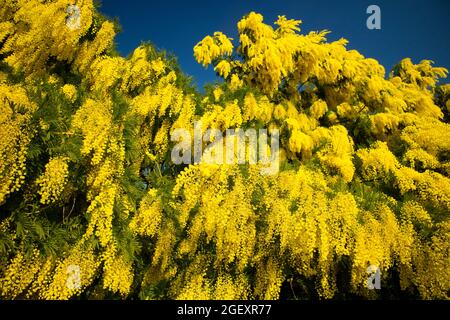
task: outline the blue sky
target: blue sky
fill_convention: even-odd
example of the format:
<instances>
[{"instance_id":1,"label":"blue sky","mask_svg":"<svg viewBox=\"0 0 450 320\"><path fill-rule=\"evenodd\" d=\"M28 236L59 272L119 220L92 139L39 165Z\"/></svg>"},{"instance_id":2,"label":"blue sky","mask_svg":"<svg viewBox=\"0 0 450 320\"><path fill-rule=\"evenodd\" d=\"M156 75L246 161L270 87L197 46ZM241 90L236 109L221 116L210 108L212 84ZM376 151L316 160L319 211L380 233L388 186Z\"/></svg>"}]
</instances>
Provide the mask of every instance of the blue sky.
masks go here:
<instances>
[{"instance_id":1,"label":"blue sky","mask_svg":"<svg viewBox=\"0 0 450 320\"><path fill-rule=\"evenodd\" d=\"M220 1L208 0L153 0L149 1L137 0L103 0L100 11L110 18L118 17L123 30L116 38L119 51L126 56L143 41L151 41L158 47L173 53L177 56L182 69L187 74L193 76L199 88L217 79L211 67L206 70L196 62L193 56L193 46L205 36L216 31L221 31L233 38L237 39L236 24L240 18L251 11L262 13L266 23L273 23L279 15L285 15L289 18L302 20L302 32L327 29L333 32L327 36L329 40L336 40L343 37L349 40L349 48L356 49L366 56L376 58L389 71L393 65L405 57L411 57L415 63L425 59L434 60L436 66L443 66L450 70L450 0L396 0L386 1L344 0L340 1L326 0L224 0ZM381 30L369 30L366 26L367 17L366 10L370 4L377 4L381 10Z\"/></svg>"}]
</instances>

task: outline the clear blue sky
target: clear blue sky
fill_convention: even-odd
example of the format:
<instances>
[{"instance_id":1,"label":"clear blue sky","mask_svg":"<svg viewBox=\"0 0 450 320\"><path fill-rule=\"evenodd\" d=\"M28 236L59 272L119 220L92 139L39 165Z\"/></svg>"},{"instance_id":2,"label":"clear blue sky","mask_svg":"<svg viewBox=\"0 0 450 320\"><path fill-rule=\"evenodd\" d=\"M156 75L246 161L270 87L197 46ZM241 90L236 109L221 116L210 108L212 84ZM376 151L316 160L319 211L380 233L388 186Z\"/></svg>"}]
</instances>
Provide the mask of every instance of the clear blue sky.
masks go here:
<instances>
[{"instance_id":1,"label":"clear blue sky","mask_svg":"<svg viewBox=\"0 0 450 320\"><path fill-rule=\"evenodd\" d=\"M434 60L436 66L443 66L450 70L450 0L375 0L371 1L359 0L344 0L340 1L326 0L223 0L219 1L211 0L103 0L100 11L110 18L118 17L123 30L116 38L119 51L126 56L143 41L151 41L157 46L175 54L184 72L193 77L200 88L206 83L217 79L211 67L206 70L193 59L193 46L204 37L216 31L221 31L233 38L237 39L236 24L240 18L251 11L262 13L266 23L273 23L279 15L285 15L289 18L302 20L302 32L327 29L333 32L327 36L330 41L344 37L350 41L348 47L359 51L367 57L373 57L382 63L387 71L404 57L411 57L415 63L425 59ZM373 3L381 7L381 30L370 30L366 28L366 8Z\"/></svg>"}]
</instances>

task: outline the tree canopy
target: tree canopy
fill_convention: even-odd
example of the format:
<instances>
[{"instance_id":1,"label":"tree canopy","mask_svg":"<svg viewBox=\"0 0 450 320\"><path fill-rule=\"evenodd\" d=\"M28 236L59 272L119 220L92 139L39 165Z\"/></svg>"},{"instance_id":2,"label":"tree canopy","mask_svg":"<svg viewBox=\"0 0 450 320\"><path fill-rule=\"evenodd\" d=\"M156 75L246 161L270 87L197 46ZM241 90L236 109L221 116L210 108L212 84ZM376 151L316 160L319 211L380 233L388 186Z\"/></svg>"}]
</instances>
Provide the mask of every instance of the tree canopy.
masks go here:
<instances>
[{"instance_id":1,"label":"tree canopy","mask_svg":"<svg viewBox=\"0 0 450 320\"><path fill-rule=\"evenodd\" d=\"M81 19L75 29L69 26L67 9L72 1L3 0L0 10L0 292L2 299L133 298L150 299L211 299L386 298L393 297L450 298L450 85L438 83L449 72L427 60L415 64L407 58L399 62L388 75L380 63L346 47L347 40L326 41L327 31L300 33L301 21L280 16L273 26L264 22L261 14L251 12L237 23L238 37L235 41L220 32L207 36L194 47L194 57L205 67L211 65L223 81L209 85L204 94L197 91L175 60L146 42L124 58L115 49L114 38L118 25L102 16L91 0L77 1ZM280 170L276 175L261 175L260 164L214 164L203 162L176 166L171 160L171 133L180 128L193 129L195 121L201 121L203 131L214 127L224 133L230 128L277 128L280 133ZM381 271L382 291L367 289L367 267L376 265ZM71 285L73 266L78 267L78 285Z\"/></svg>"}]
</instances>

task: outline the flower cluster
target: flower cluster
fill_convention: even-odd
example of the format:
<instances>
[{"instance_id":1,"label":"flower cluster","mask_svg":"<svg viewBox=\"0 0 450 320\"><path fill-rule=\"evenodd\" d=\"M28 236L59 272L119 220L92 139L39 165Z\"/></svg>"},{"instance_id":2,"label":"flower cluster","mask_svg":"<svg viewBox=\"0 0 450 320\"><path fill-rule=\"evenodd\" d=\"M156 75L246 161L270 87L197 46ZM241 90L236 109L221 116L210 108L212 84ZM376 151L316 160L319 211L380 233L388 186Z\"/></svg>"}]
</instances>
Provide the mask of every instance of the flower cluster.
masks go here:
<instances>
[{"instance_id":1,"label":"flower cluster","mask_svg":"<svg viewBox=\"0 0 450 320\"><path fill-rule=\"evenodd\" d=\"M68 164L66 158L62 157L55 157L50 160L45 166L45 170L41 177L38 178L36 182L39 186L39 191L38 191L41 196L41 203L46 204L54 202L58 200L66 185L69 172Z\"/></svg>"}]
</instances>

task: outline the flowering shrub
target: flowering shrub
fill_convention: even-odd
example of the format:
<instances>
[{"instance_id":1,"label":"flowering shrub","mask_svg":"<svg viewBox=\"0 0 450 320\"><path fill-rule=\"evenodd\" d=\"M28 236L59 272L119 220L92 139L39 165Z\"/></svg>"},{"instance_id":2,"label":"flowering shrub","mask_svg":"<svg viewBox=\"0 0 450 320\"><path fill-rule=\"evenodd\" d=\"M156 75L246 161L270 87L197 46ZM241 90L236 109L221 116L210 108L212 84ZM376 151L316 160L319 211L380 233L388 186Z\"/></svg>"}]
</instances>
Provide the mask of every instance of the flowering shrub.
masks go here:
<instances>
[{"instance_id":1,"label":"flowering shrub","mask_svg":"<svg viewBox=\"0 0 450 320\"><path fill-rule=\"evenodd\" d=\"M201 65L211 65L224 82L207 88L205 95L198 93L174 61L145 43L124 59L113 49L116 26L101 15L90 0L81 2L79 26L66 26L68 0L41 1L5 0L0 13L0 297L4 299L132 298L151 299L242 299L391 297L450 298L450 88L437 82L448 74L446 69L433 66L429 60L415 64L408 58L400 62L388 76L378 62L346 48L346 39L327 43L326 32L300 33L301 21L279 17L274 26L264 23L262 15L252 12L238 21L238 44L219 31L203 39L194 48L194 56ZM260 164L203 164L177 165L171 162L171 133L179 128L191 130L195 121L202 122L202 130L217 129L224 133L229 128L277 128L280 133L280 172L262 176ZM382 291L367 289L367 267L374 265L381 269ZM74 281L72 271L79 270Z\"/></svg>"}]
</instances>

